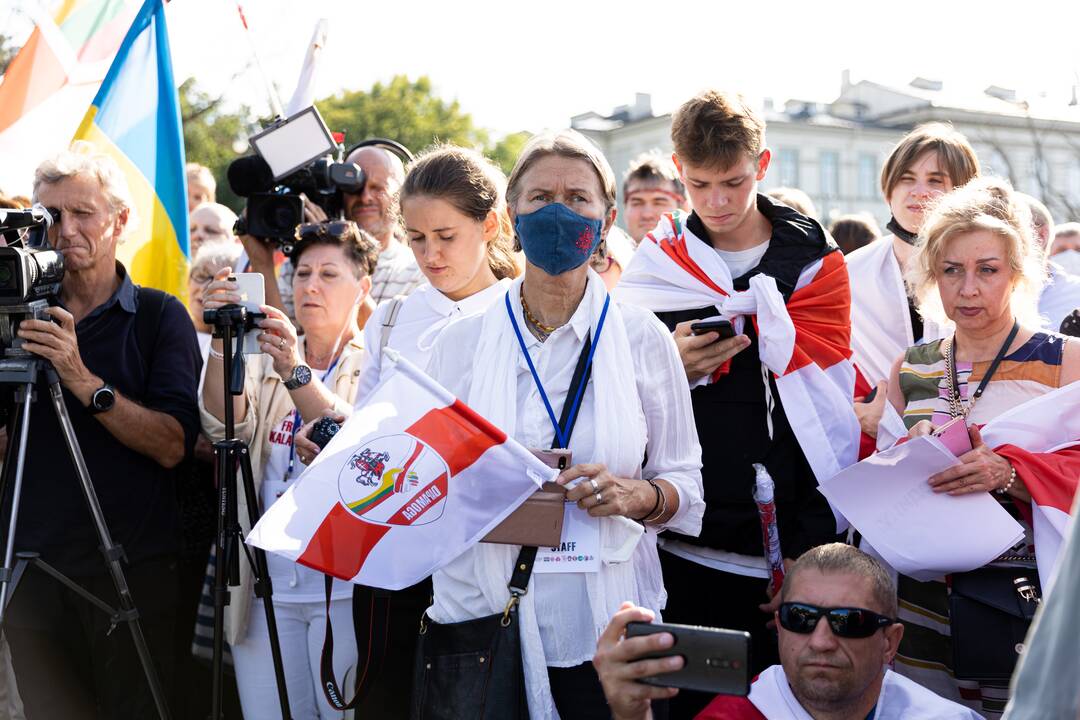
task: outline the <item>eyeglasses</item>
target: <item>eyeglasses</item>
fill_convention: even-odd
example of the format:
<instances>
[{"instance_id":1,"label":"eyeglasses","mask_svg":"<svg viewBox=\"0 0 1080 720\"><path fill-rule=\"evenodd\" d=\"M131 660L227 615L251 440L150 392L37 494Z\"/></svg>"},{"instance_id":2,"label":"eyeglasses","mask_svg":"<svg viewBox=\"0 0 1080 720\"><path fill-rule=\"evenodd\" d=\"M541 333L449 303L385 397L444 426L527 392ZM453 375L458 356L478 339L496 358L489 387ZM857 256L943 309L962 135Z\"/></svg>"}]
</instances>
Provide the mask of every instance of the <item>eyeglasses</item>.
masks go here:
<instances>
[{"instance_id":1,"label":"eyeglasses","mask_svg":"<svg viewBox=\"0 0 1080 720\"><path fill-rule=\"evenodd\" d=\"M350 221L339 221L341 220L321 223L307 223L299 225L295 233L295 239L299 241L312 237L319 238L325 237L335 239L339 239L346 235L353 228L354 223Z\"/></svg>"},{"instance_id":2,"label":"eyeglasses","mask_svg":"<svg viewBox=\"0 0 1080 720\"><path fill-rule=\"evenodd\" d=\"M213 275L205 270L199 270L191 272L190 279L198 285L206 286L213 279Z\"/></svg>"},{"instance_id":3,"label":"eyeglasses","mask_svg":"<svg viewBox=\"0 0 1080 720\"><path fill-rule=\"evenodd\" d=\"M779 609L780 626L789 631L800 634L809 634L813 632L819 620L825 617L832 631L837 637L850 638L869 638L879 629L893 624L898 621L861 608L824 608L802 603L782 603Z\"/></svg>"}]
</instances>

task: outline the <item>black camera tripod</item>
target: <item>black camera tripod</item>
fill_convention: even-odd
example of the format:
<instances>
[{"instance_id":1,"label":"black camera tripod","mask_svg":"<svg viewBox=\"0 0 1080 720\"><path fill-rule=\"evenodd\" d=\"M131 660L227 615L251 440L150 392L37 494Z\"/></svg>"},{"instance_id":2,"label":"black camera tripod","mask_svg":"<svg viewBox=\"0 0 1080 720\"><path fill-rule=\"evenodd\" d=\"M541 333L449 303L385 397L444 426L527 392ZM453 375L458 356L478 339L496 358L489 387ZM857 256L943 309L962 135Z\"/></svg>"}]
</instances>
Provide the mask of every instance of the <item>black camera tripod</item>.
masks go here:
<instances>
[{"instance_id":1,"label":"black camera tripod","mask_svg":"<svg viewBox=\"0 0 1080 720\"><path fill-rule=\"evenodd\" d=\"M241 348L245 332L253 329L253 314L241 305L227 305L220 308L204 311L204 322L214 327L214 338L222 338L223 372L225 390L224 405L225 438L213 443L215 458L215 475L219 494L214 583L214 625L212 675L212 720L221 719L224 628L224 608L229 602L229 586L239 586L239 555L242 548L252 569L255 596L262 600L266 618L282 720L291 719L284 669L272 600L272 588L265 553L261 548L249 548L243 541L242 531L238 521L237 490L237 469L239 465L247 506L250 526L254 527L259 517L258 505L248 447L235 437L233 396L243 394L245 378L244 357Z\"/></svg>"},{"instance_id":2,"label":"black camera tripod","mask_svg":"<svg viewBox=\"0 0 1080 720\"><path fill-rule=\"evenodd\" d=\"M124 621L128 625L159 716L164 720L170 717L164 693L139 622L139 613L130 592L121 564L125 557L122 547L113 542L88 470L66 408L58 375L52 365L46 360L17 352L0 359L0 385L13 385L17 410L0 477L0 505L6 496L8 484L14 481L3 566L0 570L0 627L4 620L8 603L27 567L32 565L72 590L109 616L113 627ZM40 376L46 379L51 400L101 544L101 548L119 599L120 609L114 609L51 566L33 552L20 552L13 567L15 539L34 391Z\"/></svg>"}]
</instances>

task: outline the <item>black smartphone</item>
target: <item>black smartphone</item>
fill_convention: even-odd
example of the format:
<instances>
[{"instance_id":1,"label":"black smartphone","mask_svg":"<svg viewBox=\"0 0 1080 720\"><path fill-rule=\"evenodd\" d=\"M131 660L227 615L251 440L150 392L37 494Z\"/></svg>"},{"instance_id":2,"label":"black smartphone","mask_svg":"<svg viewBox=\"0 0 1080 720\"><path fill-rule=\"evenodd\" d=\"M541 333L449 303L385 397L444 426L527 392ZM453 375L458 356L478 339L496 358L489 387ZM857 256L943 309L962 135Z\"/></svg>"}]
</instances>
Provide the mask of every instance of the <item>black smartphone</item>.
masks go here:
<instances>
[{"instance_id":1,"label":"black smartphone","mask_svg":"<svg viewBox=\"0 0 1080 720\"><path fill-rule=\"evenodd\" d=\"M876 397L877 391L877 387L874 387L864 398L861 402L868 403L873 402Z\"/></svg>"},{"instance_id":2,"label":"black smartphone","mask_svg":"<svg viewBox=\"0 0 1080 720\"><path fill-rule=\"evenodd\" d=\"M683 656L685 663L679 671L641 678L640 682L661 687L671 687L720 694L746 696L750 690L750 634L746 632L705 627L672 624L633 622L627 625L626 638L666 632L675 637L673 646L665 651L648 654L645 658Z\"/></svg>"},{"instance_id":3,"label":"black smartphone","mask_svg":"<svg viewBox=\"0 0 1080 720\"><path fill-rule=\"evenodd\" d=\"M720 336L720 340L733 338L736 334L734 327L730 321L721 319L715 320L706 320L695 322L691 324L691 331L693 335L701 335L710 332L718 332Z\"/></svg>"}]
</instances>

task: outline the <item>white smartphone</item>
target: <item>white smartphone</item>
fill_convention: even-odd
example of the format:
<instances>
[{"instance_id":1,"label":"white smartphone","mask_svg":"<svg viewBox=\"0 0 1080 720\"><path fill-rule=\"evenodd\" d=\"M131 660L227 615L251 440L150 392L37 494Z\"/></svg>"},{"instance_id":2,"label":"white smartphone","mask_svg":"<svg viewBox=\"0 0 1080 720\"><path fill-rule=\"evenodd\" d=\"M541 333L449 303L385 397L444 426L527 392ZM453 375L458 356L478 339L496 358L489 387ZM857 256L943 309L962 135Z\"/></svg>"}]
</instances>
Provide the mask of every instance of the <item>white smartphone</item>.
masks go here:
<instances>
[{"instance_id":1,"label":"white smartphone","mask_svg":"<svg viewBox=\"0 0 1080 720\"><path fill-rule=\"evenodd\" d=\"M265 304L265 295L264 276L260 273L236 273L232 278L237 282L242 304L251 312L262 312L260 306ZM262 331L257 328L253 328L245 333L242 351L246 355L262 353L258 337Z\"/></svg>"}]
</instances>

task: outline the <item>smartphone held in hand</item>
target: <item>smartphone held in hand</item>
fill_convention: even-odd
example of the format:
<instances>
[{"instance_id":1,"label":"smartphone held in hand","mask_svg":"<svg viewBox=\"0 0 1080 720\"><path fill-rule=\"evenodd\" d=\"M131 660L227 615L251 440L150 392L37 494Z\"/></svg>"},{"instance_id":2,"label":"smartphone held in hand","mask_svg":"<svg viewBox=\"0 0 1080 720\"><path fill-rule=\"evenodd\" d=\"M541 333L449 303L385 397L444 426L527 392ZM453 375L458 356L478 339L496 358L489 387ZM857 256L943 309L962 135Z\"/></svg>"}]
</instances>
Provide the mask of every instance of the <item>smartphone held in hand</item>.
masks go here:
<instances>
[{"instance_id":1,"label":"smartphone held in hand","mask_svg":"<svg viewBox=\"0 0 1080 720\"><path fill-rule=\"evenodd\" d=\"M677 688L719 694L747 696L750 689L750 633L741 631L673 624L634 622L627 624L625 637L629 638L664 632L669 633L674 637L674 645L665 651L650 653L641 659L680 656L684 658L684 668L674 672L642 678L640 682L656 686Z\"/></svg>"},{"instance_id":2,"label":"smartphone held in hand","mask_svg":"<svg viewBox=\"0 0 1080 720\"><path fill-rule=\"evenodd\" d=\"M265 303L265 295L264 276L260 273L237 273L230 278L237 283L242 305L252 312L262 312L260 307ZM249 355L262 352L258 338L260 331L256 328L245 333L242 351L245 355Z\"/></svg>"}]
</instances>

